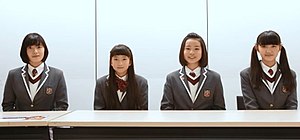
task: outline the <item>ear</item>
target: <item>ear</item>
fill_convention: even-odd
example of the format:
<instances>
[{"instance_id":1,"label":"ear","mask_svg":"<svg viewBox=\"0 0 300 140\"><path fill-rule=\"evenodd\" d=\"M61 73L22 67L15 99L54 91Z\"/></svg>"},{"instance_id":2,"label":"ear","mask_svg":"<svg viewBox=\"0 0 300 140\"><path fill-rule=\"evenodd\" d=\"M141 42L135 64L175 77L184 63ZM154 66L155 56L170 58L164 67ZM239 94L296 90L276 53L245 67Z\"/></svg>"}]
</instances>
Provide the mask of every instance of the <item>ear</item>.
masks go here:
<instances>
[{"instance_id":1,"label":"ear","mask_svg":"<svg viewBox=\"0 0 300 140\"><path fill-rule=\"evenodd\" d=\"M281 43L279 46L279 51L281 51L282 47L283 47Z\"/></svg>"},{"instance_id":2,"label":"ear","mask_svg":"<svg viewBox=\"0 0 300 140\"><path fill-rule=\"evenodd\" d=\"M132 61L130 61L129 64L130 67L132 65Z\"/></svg>"},{"instance_id":3,"label":"ear","mask_svg":"<svg viewBox=\"0 0 300 140\"><path fill-rule=\"evenodd\" d=\"M259 51L258 46L259 45L255 45L254 48L256 51Z\"/></svg>"},{"instance_id":4,"label":"ear","mask_svg":"<svg viewBox=\"0 0 300 140\"><path fill-rule=\"evenodd\" d=\"M109 64L110 62L110 66L114 66L112 64L112 60L110 60Z\"/></svg>"}]
</instances>

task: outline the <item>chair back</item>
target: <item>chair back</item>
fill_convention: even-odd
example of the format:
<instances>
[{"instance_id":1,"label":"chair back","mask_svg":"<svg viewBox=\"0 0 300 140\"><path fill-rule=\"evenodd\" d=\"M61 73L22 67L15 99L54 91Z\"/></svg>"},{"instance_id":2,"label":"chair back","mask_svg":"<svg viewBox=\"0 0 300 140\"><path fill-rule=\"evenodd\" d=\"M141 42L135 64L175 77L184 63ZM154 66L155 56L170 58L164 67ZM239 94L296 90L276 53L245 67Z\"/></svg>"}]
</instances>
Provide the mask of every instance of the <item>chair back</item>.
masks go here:
<instances>
[{"instance_id":1,"label":"chair back","mask_svg":"<svg viewBox=\"0 0 300 140\"><path fill-rule=\"evenodd\" d=\"M244 101L243 96L236 96L237 105L237 109L240 110L246 110L244 103Z\"/></svg>"}]
</instances>

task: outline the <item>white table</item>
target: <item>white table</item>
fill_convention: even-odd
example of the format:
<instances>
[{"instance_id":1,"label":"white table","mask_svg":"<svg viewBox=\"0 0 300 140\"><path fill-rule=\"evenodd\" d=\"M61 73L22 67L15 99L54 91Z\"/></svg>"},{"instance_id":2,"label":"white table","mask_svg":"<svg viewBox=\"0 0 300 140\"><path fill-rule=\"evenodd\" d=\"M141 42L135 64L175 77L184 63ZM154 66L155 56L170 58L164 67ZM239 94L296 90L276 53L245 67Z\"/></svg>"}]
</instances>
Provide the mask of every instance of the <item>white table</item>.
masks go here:
<instances>
[{"instance_id":1,"label":"white table","mask_svg":"<svg viewBox=\"0 0 300 140\"><path fill-rule=\"evenodd\" d=\"M78 110L49 121L49 126L57 127L65 126L68 128L59 128L54 130L54 134L58 139L70 138L74 139L78 138L91 139L111 138L116 139L125 137L130 139L135 138L139 139L148 138L154 139L157 138L178 138L182 139L201 138L217 138L226 139L235 138L239 139L258 138L262 139L271 138L300 138L300 111L294 110L255 110L257 111L241 110L213 111L98 111Z\"/></svg>"},{"instance_id":2,"label":"white table","mask_svg":"<svg viewBox=\"0 0 300 140\"><path fill-rule=\"evenodd\" d=\"M61 116L65 114L69 113L69 111L26 111L21 111L17 112L0 112L0 139L49 139L49 131L48 122L51 120Z\"/></svg>"},{"instance_id":3,"label":"white table","mask_svg":"<svg viewBox=\"0 0 300 140\"><path fill-rule=\"evenodd\" d=\"M0 112L0 127L5 127L22 126L48 126L48 121L59 117L70 112L71 111L21 111L17 112ZM43 119L37 117L40 116L44 117ZM33 117L37 116L36 119Z\"/></svg>"}]
</instances>

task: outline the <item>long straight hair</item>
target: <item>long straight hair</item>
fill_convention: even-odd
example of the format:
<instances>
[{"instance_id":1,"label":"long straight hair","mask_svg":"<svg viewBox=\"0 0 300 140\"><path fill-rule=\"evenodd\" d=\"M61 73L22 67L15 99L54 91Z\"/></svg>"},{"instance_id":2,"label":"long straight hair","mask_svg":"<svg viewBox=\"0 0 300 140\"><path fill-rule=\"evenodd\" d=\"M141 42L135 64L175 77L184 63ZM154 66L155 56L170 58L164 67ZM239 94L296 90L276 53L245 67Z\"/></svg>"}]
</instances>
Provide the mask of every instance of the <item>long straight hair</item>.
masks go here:
<instances>
[{"instance_id":1,"label":"long straight hair","mask_svg":"<svg viewBox=\"0 0 300 140\"><path fill-rule=\"evenodd\" d=\"M108 85L108 93L109 93L107 97L108 105L108 109L122 109L117 107L119 103L117 92L116 75L115 71L111 65L112 57L116 55L126 55L130 60L131 64L128 69L127 71L128 79L127 78L128 85L127 89L126 94L128 101L128 107L125 109L134 110L141 109L141 98L139 93L138 92L138 88L135 76L133 59L133 55L130 49L130 48L123 44L119 44L114 46L110 52L109 74L108 82L107 87Z\"/></svg>"},{"instance_id":2,"label":"long straight hair","mask_svg":"<svg viewBox=\"0 0 300 140\"><path fill-rule=\"evenodd\" d=\"M293 91L296 87L294 79L290 69L287 57L285 48L282 45L281 42L280 36L274 31L268 30L270 31L265 31L260 34L257 38L257 40L255 45L252 50L251 61L251 74L250 72L251 77L251 81L253 85L254 88L259 88L261 85L261 80L263 76L263 72L259 59L258 59L256 46L261 45L280 45L282 46L280 56L279 61L279 70L280 70L282 74L283 84L287 91Z\"/></svg>"}]
</instances>

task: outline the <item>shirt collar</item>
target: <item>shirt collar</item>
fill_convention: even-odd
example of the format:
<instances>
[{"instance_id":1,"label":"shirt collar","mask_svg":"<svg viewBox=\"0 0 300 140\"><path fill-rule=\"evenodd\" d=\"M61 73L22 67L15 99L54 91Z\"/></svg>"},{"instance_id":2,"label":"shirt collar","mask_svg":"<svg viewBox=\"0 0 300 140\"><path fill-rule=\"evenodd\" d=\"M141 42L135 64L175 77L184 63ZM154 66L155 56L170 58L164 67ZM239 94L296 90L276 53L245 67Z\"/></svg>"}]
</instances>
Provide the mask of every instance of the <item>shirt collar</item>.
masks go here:
<instances>
[{"instance_id":1,"label":"shirt collar","mask_svg":"<svg viewBox=\"0 0 300 140\"><path fill-rule=\"evenodd\" d=\"M278 65L276 62L275 65L271 67L269 67L266 65L261 61L260 61L262 69L263 69L264 73L266 73L269 77L273 77L277 71ZM272 69L274 73L272 76L270 75L268 71L270 70L268 69Z\"/></svg>"},{"instance_id":2,"label":"shirt collar","mask_svg":"<svg viewBox=\"0 0 300 140\"><path fill-rule=\"evenodd\" d=\"M35 68L29 64L28 65L28 72L32 77L32 70L35 69L37 70L37 76L41 74L43 72L45 64L43 63L42 63L37 67Z\"/></svg>"},{"instance_id":3,"label":"shirt collar","mask_svg":"<svg viewBox=\"0 0 300 140\"><path fill-rule=\"evenodd\" d=\"M121 77L116 74L116 78L117 77L125 81L127 81L128 78L128 74L125 75Z\"/></svg>"},{"instance_id":4,"label":"shirt collar","mask_svg":"<svg viewBox=\"0 0 300 140\"><path fill-rule=\"evenodd\" d=\"M200 76L200 73L201 67L197 67L197 68L193 70L189 69L186 65L185 67L185 71L188 76L190 72L194 72L196 74L195 78L196 77Z\"/></svg>"}]
</instances>

